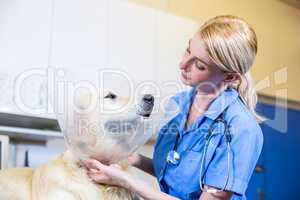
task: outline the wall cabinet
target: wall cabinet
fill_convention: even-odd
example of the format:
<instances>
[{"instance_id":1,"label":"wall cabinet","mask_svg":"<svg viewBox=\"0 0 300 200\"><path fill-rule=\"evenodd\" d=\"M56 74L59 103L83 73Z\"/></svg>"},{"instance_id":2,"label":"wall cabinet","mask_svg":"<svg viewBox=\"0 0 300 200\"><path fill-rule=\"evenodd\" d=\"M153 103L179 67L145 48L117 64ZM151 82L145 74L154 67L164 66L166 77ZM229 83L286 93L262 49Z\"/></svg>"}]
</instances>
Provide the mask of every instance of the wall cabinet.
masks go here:
<instances>
[{"instance_id":1,"label":"wall cabinet","mask_svg":"<svg viewBox=\"0 0 300 200\"><path fill-rule=\"evenodd\" d=\"M0 8L0 65L1 73L6 72L13 72L18 73L25 69L44 66L47 65L48 59L50 24L52 8L52 0L42 0L44 1L36 0L2 0Z\"/></svg>"},{"instance_id":2,"label":"wall cabinet","mask_svg":"<svg viewBox=\"0 0 300 200\"><path fill-rule=\"evenodd\" d=\"M10 112L18 112L19 110L13 101L22 99L23 104L29 107L42 107L40 92L42 89L41 77L37 75L31 75L25 72L38 68L44 69L47 67L48 59L50 32L52 9L52 0L2 0L0 8L0 78L1 82L0 91L0 107L1 111ZM19 88L14 91L15 85L15 78L19 77Z\"/></svg>"},{"instance_id":3,"label":"wall cabinet","mask_svg":"<svg viewBox=\"0 0 300 200\"><path fill-rule=\"evenodd\" d=\"M266 104L262 103L258 105L258 109L268 120L261 125L264 137L264 146L256 169L251 179L247 192L247 199L256 200L273 199L271 200L292 199L300 199L300 196L298 191L300 187L299 177L300 159L299 155L300 151L299 145L300 139L298 124L300 117L300 112L299 110ZM279 112L287 112L287 118L281 117L279 126L286 123L287 128L285 132L281 132L282 128L271 127L269 126L270 120L274 120Z\"/></svg>"},{"instance_id":4,"label":"wall cabinet","mask_svg":"<svg viewBox=\"0 0 300 200\"><path fill-rule=\"evenodd\" d=\"M145 91L145 88L150 88L161 95L174 94L180 87L178 64L189 39L193 34L197 27L195 22L150 8L134 4L124 0L46 0L42 1L34 0L2 0L0 10L0 25L1 29L0 38L0 75L2 82L5 77L9 77L10 87L1 89L12 91L14 80L23 70L38 69L44 70L49 66L64 70L63 76L70 81L87 80L98 86L111 89L123 95L133 95ZM37 74L29 77L22 85L22 98L33 110L37 107L46 106L47 97L45 96L46 70L44 74ZM1 98L10 98L5 102L12 101L13 91Z\"/></svg>"},{"instance_id":5,"label":"wall cabinet","mask_svg":"<svg viewBox=\"0 0 300 200\"><path fill-rule=\"evenodd\" d=\"M182 90L184 87L179 79L180 75L179 64L183 56L184 52L188 46L188 42L190 38L192 38L197 29L197 25L195 22L176 16L161 11L157 11L157 38L156 45L157 64L156 68L157 74L156 78L157 82L161 88L161 93L163 97L166 97L175 94L178 90Z\"/></svg>"},{"instance_id":6,"label":"wall cabinet","mask_svg":"<svg viewBox=\"0 0 300 200\"><path fill-rule=\"evenodd\" d=\"M108 22L107 17L107 0L55 0L53 21L52 44L50 65L55 67L66 68L84 69L104 66L107 55L107 32L106 30Z\"/></svg>"}]
</instances>

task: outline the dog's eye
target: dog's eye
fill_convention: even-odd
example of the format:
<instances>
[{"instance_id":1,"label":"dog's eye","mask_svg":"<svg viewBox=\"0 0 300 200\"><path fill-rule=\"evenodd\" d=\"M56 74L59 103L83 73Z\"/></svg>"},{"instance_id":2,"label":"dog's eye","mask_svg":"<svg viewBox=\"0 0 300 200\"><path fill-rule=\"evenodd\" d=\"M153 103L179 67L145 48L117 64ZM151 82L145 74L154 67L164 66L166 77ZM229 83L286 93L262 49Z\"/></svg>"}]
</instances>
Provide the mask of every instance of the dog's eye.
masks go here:
<instances>
[{"instance_id":1,"label":"dog's eye","mask_svg":"<svg viewBox=\"0 0 300 200\"><path fill-rule=\"evenodd\" d=\"M118 96L117 95L111 92L110 92L103 98L114 99Z\"/></svg>"}]
</instances>

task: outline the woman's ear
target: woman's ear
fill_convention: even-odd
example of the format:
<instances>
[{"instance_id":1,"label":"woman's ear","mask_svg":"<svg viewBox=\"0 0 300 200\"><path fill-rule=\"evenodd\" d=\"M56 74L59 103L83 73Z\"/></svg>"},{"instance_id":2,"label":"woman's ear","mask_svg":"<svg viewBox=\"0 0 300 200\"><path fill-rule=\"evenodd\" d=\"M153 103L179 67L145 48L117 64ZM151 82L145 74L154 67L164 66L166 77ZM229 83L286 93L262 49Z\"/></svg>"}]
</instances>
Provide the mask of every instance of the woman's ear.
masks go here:
<instances>
[{"instance_id":1,"label":"woman's ear","mask_svg":"<svg viewBox=\"0 0 300 200\"><path fill-rule=\"evenodd\" d=\"M236 82L241 80L241 76L237 73L225 73L224 82L227 83L231 83Z\"/></svg>"}]
</instances>

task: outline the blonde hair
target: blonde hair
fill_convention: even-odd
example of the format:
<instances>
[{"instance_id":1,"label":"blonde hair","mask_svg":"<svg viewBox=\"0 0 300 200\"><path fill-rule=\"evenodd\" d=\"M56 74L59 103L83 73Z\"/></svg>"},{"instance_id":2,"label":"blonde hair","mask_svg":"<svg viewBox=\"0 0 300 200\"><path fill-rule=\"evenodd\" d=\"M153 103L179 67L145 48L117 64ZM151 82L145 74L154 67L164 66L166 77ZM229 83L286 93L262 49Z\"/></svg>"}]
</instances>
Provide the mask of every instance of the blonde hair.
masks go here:
<instances>
[{"instance_id":1,"label":"blonde hair","mask_svg":"<svg viewBox=\"0 0 300 200\"><path fill-rule=\"evenodd\" d=\"M240 78L239 82L229 84L228 87L233 87L238 91L239 95L258 122L262 122L265 118L256 113L255 109L257 102L257 96L250 72L249 71L255 59L257 51L257 39L254 31L243 19L229 15L224 16L217 16L205 22L200 28L199 33L201 38L204 42L207 51L210 57L217 65L222 70L226 72L232 72L240 74Z\"/></svg>"}]
</instances>

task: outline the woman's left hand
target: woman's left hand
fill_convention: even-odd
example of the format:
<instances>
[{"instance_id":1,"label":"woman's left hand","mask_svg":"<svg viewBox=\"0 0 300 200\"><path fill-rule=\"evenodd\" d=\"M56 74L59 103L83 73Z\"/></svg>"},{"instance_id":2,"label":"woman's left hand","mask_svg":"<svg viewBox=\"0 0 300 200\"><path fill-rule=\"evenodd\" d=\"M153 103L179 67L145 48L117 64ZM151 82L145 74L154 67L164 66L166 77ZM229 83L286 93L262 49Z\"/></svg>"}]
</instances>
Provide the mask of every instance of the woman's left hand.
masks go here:
<instances>
[{"instance_id":1,"label":"woman's left hand","mask_svg":"<svg viewBox=\"0 0 300 200\"><path fill-rule=\"evenodd\" d=\"M86 167L88 171L87 170L87 175L95 182L97 183L111 185L125 187L123 188L128 188L128 181L131 177L128 173L124 172L119 165L115 164L113 164L108 166L103 164L97 160L93 159L89 159L83 162L83 163Z\"/></svg>"}]
</instances>

